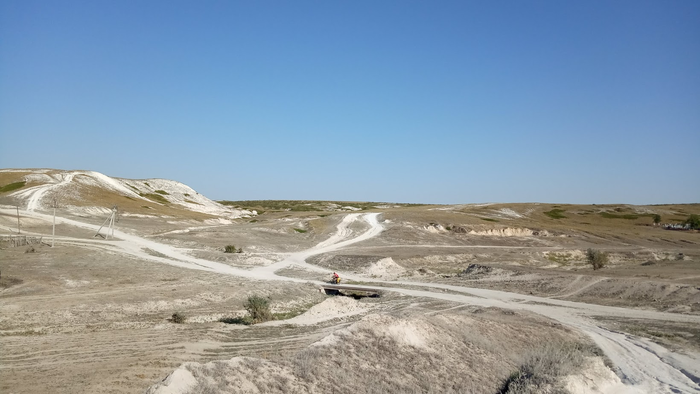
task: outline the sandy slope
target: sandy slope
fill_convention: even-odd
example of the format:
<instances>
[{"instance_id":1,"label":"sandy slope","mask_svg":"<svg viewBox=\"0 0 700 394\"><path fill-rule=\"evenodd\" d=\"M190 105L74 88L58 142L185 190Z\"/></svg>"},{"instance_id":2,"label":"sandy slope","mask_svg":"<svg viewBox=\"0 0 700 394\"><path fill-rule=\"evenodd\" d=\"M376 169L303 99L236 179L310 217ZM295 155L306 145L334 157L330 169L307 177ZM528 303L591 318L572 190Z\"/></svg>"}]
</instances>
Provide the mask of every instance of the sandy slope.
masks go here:
<instances>
[{"instance_id":1,"label":"sandy slope","mask_svg":"<svg viewBox=\"0 0 700 394\"><path fill-rule=\"evenodd\" d=\"M510 309L526 310L541 314L587 334L600 346L619 369L626 385L624 391L619 387L611 387L608 392L653 393L700 393L700 360L698 355L688 356L672 352L648 341L642 340L623 333L613 332L598 326L591 316L619 316L700 323L700 317L696 316L587 304L518 294L501 291L425 283L375 280L359 276L343 275L348 278L379 283L389 286L388 290L412 296L432 298L488 307L492 306ZM323 272L328 270L305 263L305 259L311 256L336 250L371 238L381 233L383 227L376 213L362 215L354 213L346 216L338 225L334 235L310 249L290 255L278 263L250 270L237 269L227 265L190 256L172 246L163 244L132 234L116 231L115 235L120 241L103 241L102 244L124 253L146 259L190 269L205 270L222 274L238 276L256 280L281 280L302 282L306 281L278 276L275 271L294 265ZM95 231L98 226L62 218L60 222ZM355 236L349 225L361 220L369 226L367 230ZM28 216L49 221L52 217L40 213L27 211ZM47 188L37 188L29 198L34 202ZM168 257L157 257L149 254L143 249L151 249ZM422 286L433 290L412 290L403 286ZM94 244L90 242L73 239L66 242ZM446 293L445 289L462 294Z\"/></svg>"}]
</instances>

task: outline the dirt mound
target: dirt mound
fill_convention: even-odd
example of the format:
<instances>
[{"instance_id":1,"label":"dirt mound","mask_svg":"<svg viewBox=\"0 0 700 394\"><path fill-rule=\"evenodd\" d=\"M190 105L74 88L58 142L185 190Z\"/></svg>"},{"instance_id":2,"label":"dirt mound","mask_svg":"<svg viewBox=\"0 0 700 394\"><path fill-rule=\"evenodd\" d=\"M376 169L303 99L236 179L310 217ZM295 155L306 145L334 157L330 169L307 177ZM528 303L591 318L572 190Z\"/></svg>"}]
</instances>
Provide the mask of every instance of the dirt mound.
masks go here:
<instances>
[{"instance_id":1,"label":"dirt mound","mask_svg":"<svg viewBox=\"0 0 700 394\"><path fill-rule=\"evenodd\" d=\"M227 393L231 392L244 393L271 393L306 392L306 386L295 380L292 369L266 360L246 357L237 357L230 360L222 361L216 361L204 364L190 362L184 364L161 382L149 388L145 394L182 394L205 393Z\"/></svg>"},{"instance_id":2,"label":"dirt mound","mask_svg":"<svg viewBox=\"0 0 700 394\"><path fill-rule=\"evenodd\" d=\"M364 273L372 277L391 280L395 279L400 276L405 274L406 270L401 266L394 262L392 258L388 257L380 260L372 264L366 269Z\"/></svg>"}]
</instances>

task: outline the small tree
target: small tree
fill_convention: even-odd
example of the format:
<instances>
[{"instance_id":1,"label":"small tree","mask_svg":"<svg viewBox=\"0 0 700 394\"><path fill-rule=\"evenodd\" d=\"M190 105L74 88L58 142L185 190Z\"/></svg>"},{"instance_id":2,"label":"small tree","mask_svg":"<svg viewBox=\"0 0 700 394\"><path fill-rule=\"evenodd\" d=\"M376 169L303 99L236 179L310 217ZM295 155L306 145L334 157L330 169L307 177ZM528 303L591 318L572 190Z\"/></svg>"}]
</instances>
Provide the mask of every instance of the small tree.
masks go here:
<instances>
[{"instance_id":1,"label":"small tree","mask_svg":"<svg viewBox=\"0 0 700 394\"><path fill-rule=\"evenodd\" d=\"M700 229L700 216L696 214L691 214L685 222L686 225L689 225L690 229Z\"/></svg>"},{"instance_id":2,"label":"small tree","mask_svg":"<svg viewBox=\"0 0 700 394\"><path fill-rule=\"evenodd\" d=\"M608 257L606 253L596 250L589 248L586 253L588 263L592 265L594 270L597 270L604 267L608 262Z\"/></svg>"},{"instance_id":3,"label":"small tree","mask_svg":"<svg viewBox=\"0 0 700 394\"><path fill-rule=\"evenodd\" d=\"M655 214L653 217L653 222L656 226L657 225L661 222L661 216L659 214Z\"/></svg>"},{"instance_id":4,"label":"small tree","mask_svg":"<svg viewBox=\"0 0 700 394\"><path fill-rule=\"evenodd\" d=\"M259 323L267 321L272 320L273 317L270 308L268 299L257 295L253 295L248 297L247 301L244 303L244 307L249 314L251 318L253 323Z\"/></svg>"},{"instance_id":5,"label":"small tree","mask_svg":"<svg viewBox=\"0 0 700 394\"><path fill-rule=\"evenodd\" d=\"M185 322L186 318L182 313L178 312L175 312L171 317L171 322L178 324L182 324Z\"/></svg>"}]
</instances>

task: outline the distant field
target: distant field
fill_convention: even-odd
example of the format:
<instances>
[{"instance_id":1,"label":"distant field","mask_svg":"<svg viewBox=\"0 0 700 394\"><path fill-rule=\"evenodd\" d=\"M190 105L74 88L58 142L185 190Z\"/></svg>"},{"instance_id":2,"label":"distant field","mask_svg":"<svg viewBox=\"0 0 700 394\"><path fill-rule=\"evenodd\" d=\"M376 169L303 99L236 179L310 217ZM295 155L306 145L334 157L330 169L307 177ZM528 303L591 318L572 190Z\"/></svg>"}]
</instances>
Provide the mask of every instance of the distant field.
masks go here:
<instances>
[{"instance_id":1,"label":"distant field","mask_svg":"<svg viewBox=\"0 0 700 394\"><path fill-rule=\"evenodd\" d=\"M218 202L224 205L231 206L243 209L251 209L269 211L292 211L296 212L333 211L348 207L358 210L369 210L384 206L400 207L419 206L426 205L424 204L389 203L383 202L355 202L333 201L286 200L255 200L233 201L222 200Z\"/></svg>"}]
</instances>

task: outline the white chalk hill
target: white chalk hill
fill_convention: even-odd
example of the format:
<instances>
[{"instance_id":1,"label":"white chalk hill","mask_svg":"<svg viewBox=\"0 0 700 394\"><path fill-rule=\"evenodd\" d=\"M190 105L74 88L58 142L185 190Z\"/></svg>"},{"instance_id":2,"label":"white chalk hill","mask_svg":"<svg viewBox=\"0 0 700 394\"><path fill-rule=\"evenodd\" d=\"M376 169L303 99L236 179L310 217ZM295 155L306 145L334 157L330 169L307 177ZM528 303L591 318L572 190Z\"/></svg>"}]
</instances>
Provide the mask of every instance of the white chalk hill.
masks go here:
<instances>
[{"instance_id":1,"label":"white chalk hill","mask_svg":"<svg viewBox=\"0 0 700 394\"><path fill-rule=\"evenodd\" d=\"M180 182L163 179L147 179L139 180L110 177L95 171L68 171L45 169L0 169L1 179L16 182L26 182L25 186L9 194L16 201L30 211L50 210L55 195L62 207L77 215L86 214L90 215L109 212L113 205L117 205L124 211L133 215L143 215L156 216L190 212L211 215L229 219L255 215L254 211L241 210L225 206L200 194L190 187Z\"/></svg>"}]
</instances>

